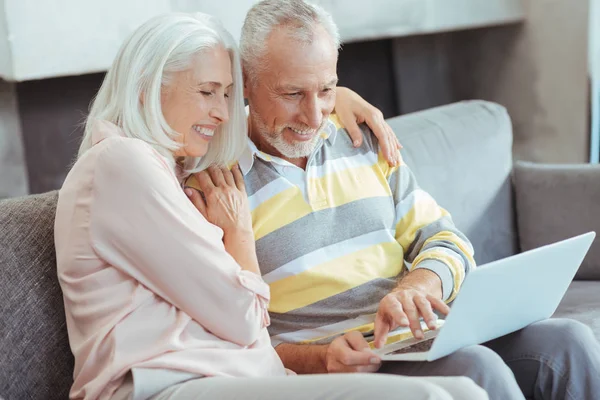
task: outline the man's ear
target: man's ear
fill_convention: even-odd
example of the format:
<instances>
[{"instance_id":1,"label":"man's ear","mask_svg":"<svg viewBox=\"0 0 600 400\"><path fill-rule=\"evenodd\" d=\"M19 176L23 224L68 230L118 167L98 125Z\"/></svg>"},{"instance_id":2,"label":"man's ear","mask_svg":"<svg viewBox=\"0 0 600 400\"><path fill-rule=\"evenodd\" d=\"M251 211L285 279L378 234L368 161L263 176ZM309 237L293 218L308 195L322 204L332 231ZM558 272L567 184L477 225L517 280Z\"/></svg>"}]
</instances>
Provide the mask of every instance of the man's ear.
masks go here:
<instances>
[{"instance_id":1,"label":"man's ear","mask_svg":"<svg viewBox=\"0 0 600 400\"><path fill-rule=\"evenodd\" d=\"M242 70L243 80L243 94L245 99L248 99L250 94L250 82L248 76L247 70L245 68Z\"/></svg>"}]
</instances>

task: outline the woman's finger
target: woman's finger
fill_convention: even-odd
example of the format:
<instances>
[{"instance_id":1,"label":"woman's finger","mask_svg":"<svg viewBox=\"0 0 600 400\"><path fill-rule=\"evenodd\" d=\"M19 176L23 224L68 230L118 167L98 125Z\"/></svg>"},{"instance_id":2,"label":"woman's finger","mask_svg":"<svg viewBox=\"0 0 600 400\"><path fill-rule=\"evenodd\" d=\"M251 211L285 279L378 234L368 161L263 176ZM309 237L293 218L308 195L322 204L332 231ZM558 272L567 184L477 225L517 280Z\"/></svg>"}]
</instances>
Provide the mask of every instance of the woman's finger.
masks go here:
<instances>
[{"instance_id":1,"label":"woman's finger","mask_svg":"<svg viewBox=\"0 0 600 400\"><path fill-rule=\"evenodd\" d=\"M215 188L215 186L209 174L206 170L205 170L195 174L196 179L199 187L202 192L206 193L210 191Z\"/></svg>"},{"instance_id":2,"label":"woman's finger","mask_svg":"<svg viewBox=\"0 0 600 400\"><path fill-rule=\"evenodd\" d=\"M223 176L227 185L233 187L235 187L236 186L234 178L232 173L228 168L222 167L221 170Z\"/></svg>"},{"instance_id":3,"label":"woman's finger","mask_svg":"<svg viewBox=\"0 0 600 400\"><path fill-rule=\"evenodd\" d=\"M204 217L207 218L206 205L204 200L199 192L195 189L190 187L186 187L184 190L185 194L186 194L193 204Z\"/></svg>"},{"instance_id":4,"label":"woman's finger","mask_svg":"<svg viewBox=\"0 0 600 400\"><path fill-rule=\"evenodd\" d=\"M352 141L354 147L359 147L362 145L363 137L363 133L354 119L350 119L344 126L348 133ZM344 122L341 123L344 124Z\"/></svg>"},{"instance_id":5,"label":"woman's finger","mask_svg":"<svg viewBox=\"0 0 600 400\"><path fill-rule=\"evenodd\" d=\"M239 164L237 164L232 168L232 172L234 179L236 187L243 193L245 194L246 193L244 180Z\"/></svg>"},{"instance_id":6,"label":"woman's finger","mask_svg":"<svg viewBox=\"0 0 600 400\"><path fill-rule=\"evenodd\" d=\"M208 169L208 173L209 173L212 180L212 181L216 187L221 187L225 186L225 179L222 172L220 167L214 166L210 166Z\"/></svg>"}]
</instances>

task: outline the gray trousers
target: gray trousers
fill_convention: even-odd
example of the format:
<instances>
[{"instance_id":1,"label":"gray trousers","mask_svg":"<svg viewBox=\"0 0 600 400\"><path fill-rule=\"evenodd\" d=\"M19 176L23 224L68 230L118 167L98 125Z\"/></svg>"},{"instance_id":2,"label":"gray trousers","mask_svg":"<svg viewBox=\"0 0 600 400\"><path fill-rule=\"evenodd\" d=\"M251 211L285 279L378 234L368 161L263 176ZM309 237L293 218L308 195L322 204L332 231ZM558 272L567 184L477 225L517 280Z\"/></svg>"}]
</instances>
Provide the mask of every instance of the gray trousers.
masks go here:
<instances>
[{"instance_id":1,"label":"gray trousers","mask_svg":"<svg viewBox=\"0 0 600 400\"><path fill-rule=\"evenodd\" d=\"M447 357L429 363L385 362L379 372L389 374L415 376L466 376L486 390L491 400L533 399L558 400L591 400L600 399L600 345L593 335L590 328L576 321L565 319L550 319L533 324L521 330L478 346L472 346L458 351Z\"/></svg>"},{"instance_id":2,"label":"gray trousers","mask_svg":"<svg viewBox=\"0 0 600 400\"><path fill-rule=\"evenodd\" d=\"M472 380L462 377L407 377L376 374L332 374L328 375L307 375L272 378L208 378L194 379L171 387L154 396L151 400L260 400L363 400L367 399L388 400L485 400L489 398L484 390L475 385Z\"/></svg>"}]
</instances>

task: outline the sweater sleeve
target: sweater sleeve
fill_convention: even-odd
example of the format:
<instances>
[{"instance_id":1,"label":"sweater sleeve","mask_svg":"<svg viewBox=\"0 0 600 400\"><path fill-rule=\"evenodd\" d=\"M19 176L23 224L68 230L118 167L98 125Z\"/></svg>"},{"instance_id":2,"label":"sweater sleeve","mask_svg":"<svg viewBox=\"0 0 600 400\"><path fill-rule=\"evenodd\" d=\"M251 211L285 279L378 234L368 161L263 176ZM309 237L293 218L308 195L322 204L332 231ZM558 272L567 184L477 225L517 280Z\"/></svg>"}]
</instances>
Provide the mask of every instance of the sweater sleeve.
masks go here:
<instances>
[{"instance_id":1,"label":"sweater sleeve","mask_svg":"<svg viewBox=\"0 0 600 400\"><path fill-rule=\"evenodd\" d=\"M269 324L268 311L269 289L260 276L242 269L226 251L222 241L223 232L204 218L186 197L165 160L147 144L135 139L115 138L103 148L94 171L93 200L91 211L91 240L98 255L113 266L134 278L165 300L184 312L208 330L223 339L246 347L256 341L262 329Z\"/></svg>"},{"instance_id":2,"label":"sweater sleeve","mask_svg":"<svg viewBox=\"0 0 600 400\"><path fill-rule=\"evenodd\" d=\"M415 177L408 166L403 161L398 168L389 168L388 174L388 182L392 191L396 209L395 236L405 253L405 259L410 265L411 271L421 267L430 270L438 275L442 282L443 299L448 302L455 298L466 275L475 265L472 245L462 232L457 229L449 213L437 204L430 194L419 187ZM380 155L380 165L384 166Z\"/></svg>"}]
</instances>

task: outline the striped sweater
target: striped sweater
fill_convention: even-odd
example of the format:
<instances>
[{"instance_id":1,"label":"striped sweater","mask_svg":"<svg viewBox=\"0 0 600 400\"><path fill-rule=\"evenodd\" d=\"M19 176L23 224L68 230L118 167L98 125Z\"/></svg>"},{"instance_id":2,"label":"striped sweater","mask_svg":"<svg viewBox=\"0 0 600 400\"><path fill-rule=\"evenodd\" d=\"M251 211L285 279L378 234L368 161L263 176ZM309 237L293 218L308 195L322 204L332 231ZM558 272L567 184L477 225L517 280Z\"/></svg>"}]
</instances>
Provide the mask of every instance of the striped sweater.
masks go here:
<instances>
[{"instance_id":1,"label":"striped sweater","mask_svg":"<svg viewBox=\"0 0 600 400\"><path fill-rule=\"evenodd\" d=\"M444 300L451 301L457 293L466 273L475 266L472 246L468 240L454 225L448 212L441 208L429 194L419 188L408 166L389 167L379 150L377 140L364 125L365 139L360 148L354 148L350 138L333 114L304 170L284 160L258 151L252 142L239 163L245 179L251 209L259 263L264 280L269 284L271 292L269 332L274 346L283 343L328 343L339 335L355 329L366 335L372 333L374 319L380 300L396 286L399 279L408 271L420 268L431 270L441 278Z\"/></svg>"}]
</instances>

